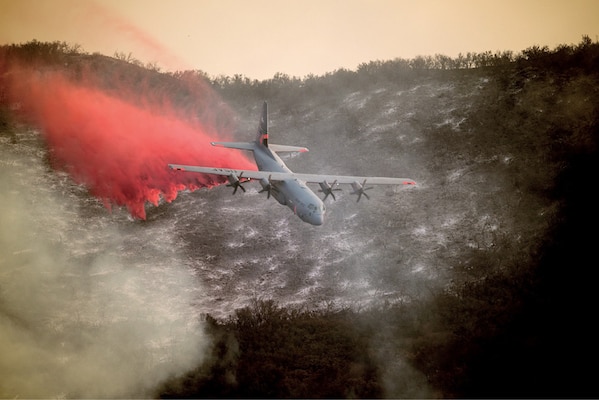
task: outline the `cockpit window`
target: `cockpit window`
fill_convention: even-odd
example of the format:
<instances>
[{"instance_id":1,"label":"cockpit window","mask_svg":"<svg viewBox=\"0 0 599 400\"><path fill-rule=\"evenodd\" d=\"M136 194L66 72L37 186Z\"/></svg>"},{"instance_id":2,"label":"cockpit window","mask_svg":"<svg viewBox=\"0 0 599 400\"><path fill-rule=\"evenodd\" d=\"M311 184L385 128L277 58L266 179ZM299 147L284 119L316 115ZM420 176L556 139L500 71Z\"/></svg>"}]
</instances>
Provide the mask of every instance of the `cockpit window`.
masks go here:
<instances>
[{"instance_id":1,"label":"cockpit window","mask_svg":"<svg viewBox=\"0 0 599 400\"><path fill-rule=\"evenodd\" d=\"M317 212L319 211L319 207L313 203L311 203L308 205L308 209L313 212ZM326 210L325 209L324 203L322 206L322 211Z\"/></svg>"}]
</instances>

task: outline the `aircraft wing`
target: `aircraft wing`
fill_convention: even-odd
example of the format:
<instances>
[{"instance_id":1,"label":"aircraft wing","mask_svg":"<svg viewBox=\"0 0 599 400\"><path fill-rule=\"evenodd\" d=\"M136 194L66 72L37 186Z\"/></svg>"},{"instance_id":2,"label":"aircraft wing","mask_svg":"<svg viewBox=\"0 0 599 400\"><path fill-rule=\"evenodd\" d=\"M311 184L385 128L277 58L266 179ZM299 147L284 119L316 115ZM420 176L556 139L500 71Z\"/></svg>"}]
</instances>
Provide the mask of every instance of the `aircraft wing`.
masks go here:
<instances>
[{"instance_id":1,"label":"aircraft wing","mask_svg":"<svg viewBox=\"0 0 599 400\"><path fill-rule=\"evenodd\" d=\"M415 185L416 183L412 179L406 178L374 177L333 175L310 174L287 172L276 172L248 170L240 170L220 168L192 166L173 164L168 164L171 169L184 171L227 176L235 175L239 178L258 179L263 179L277 181L291 180L295 179L310 183L321 183L325 181L332 184L335 180L337 184L342 184L363 183L365 180L368 184L381 185Z\"/></svg>"},{"instance_id":2,"label":"aircraft wing","mask_svg":"<svg viewBox=\"0 0 599 400\"><path fill-rule=\"evenodd\" d=\"M295 178L310 183L320 183L326 181L330 183L334 181L338 184L351 184L357 182L361 183L365 181L369 184L382 185L414 185L417 183L411 179L407 178L376 177L352 176L335 175L313 174L301 174L291 173Z\"/></svg>"}]
</instances>

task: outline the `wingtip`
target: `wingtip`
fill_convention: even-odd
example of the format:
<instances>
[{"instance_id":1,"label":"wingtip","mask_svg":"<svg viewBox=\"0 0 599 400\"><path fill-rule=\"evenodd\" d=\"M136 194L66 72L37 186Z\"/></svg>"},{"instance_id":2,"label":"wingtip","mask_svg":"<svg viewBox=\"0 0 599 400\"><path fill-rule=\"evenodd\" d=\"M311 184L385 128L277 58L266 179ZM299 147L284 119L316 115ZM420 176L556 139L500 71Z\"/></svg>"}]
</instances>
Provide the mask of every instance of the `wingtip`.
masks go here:
<instances>
[{"instance_id":1,"label":"wingtip","mask_svg":"<svg viewBox=\"0 0 599 400\"><path fill-rule=\"evenodd\" d=\"M170 164L168 164L168 167L173 170L180 171L184 171L186 170L182 167L176 165Z\"/></svg>"}]
</instances>

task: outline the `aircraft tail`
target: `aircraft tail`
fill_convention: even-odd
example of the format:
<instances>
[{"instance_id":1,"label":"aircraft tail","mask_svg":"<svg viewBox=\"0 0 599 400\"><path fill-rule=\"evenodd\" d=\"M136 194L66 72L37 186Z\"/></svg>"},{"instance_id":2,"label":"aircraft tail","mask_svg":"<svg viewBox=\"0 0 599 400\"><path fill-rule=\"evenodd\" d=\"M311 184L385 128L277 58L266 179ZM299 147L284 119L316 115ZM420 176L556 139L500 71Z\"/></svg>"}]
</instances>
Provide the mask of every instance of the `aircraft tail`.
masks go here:
<instances>
[{"instance_id":1,"label":"aircraft tail","mask_svg":"<svg viewBox=\"0 0 599 400\"><path fill-rule=\"evenodd\" d=\"M210 142L214 146L231 148L254 151L259 146L263 146L269 148L271 152L307 152L308 148L294 146L271 144L269 147L268 140L268 114L267 103L266 100L263 104L262 112L255 141L251 142Z\"/></svg>"},{"instance_id":2,"label":"aircraft tail","mask_svg":"<svg viewBox=\"0 0 599 400\"><path fill-rule=\"evenodd\" d=\"M268 119L267 104L266 100L263 104L263 107L258 129L256 140L252 142L211 142L212 145L215 146L231 148L254 151L258 146L262 145L268 148Z\"/></svg>"},{"instance_id":3,"label":"aircraft tail","mask_svg":"<svg viewBox=\"0 0 599 400\"><path fill-rule=\"evenodd\" d=\"M266 100L263 104L262 112L257 133L256 142L263 145L263 146L268 147L268 109Z\"/></svg>"}]
</instances>

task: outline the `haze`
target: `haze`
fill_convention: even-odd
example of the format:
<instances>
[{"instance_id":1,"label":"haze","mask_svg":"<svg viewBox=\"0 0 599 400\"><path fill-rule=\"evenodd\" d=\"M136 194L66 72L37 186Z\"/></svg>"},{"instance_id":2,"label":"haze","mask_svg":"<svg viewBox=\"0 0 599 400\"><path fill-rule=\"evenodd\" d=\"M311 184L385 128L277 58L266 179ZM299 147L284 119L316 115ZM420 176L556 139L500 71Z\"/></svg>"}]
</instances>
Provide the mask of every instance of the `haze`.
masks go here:
<instances>
[{"instance_id":1,"label":"haze","mask_svg":"<svg viewBox=\"0 0 599 400\"><path fill-rule=\"evenodd\" d=\"M432 0L417 1L391 0L291 0L287 1L257 0L250 2L235 0L180 0L167 2L155 0L115 0L93 1L61 0L0 0L0 44L22 43L35 39L41 41L62 41L81 45L85 51L113 55L117 52L128 54L145 63L154 63L163 70L199 69L213 76L241 74L256 79L268 79L278 72L300 77L310 74L320 75L341 68L354 69L361 63L379 59L409 58L419 55L445 54L453 57L460 53L505 50L520 51L533 45L554 47L560 44L578 43L583 35L588 35L595 41L599 32L599 2L592 0L487 1L465 0L442 1Z\"/></svg>"}]
</instances>

